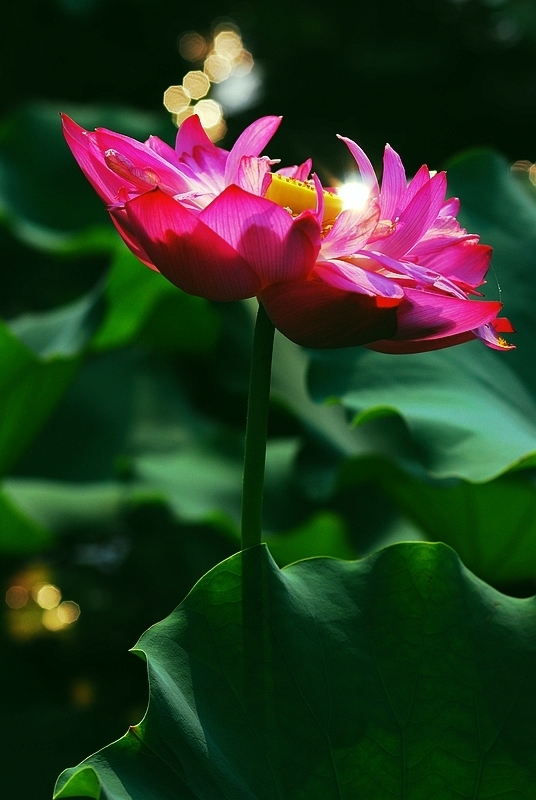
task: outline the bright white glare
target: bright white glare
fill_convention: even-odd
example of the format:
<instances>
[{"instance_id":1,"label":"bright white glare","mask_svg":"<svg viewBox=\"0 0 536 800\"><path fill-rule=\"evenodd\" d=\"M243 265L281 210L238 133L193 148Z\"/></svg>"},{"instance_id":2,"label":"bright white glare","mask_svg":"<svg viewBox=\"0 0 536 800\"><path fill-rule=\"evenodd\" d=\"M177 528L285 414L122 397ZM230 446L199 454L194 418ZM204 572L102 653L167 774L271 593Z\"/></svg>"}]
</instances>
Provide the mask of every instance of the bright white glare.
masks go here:
<instances>
[{"instance_id":1,"label":"bright white glare","mask_svg":"<svg viewBox=\"0 0 536 800\"><path fill-rule=\"evenodd\" d=\"M367 200L369 193L369 191L363 183L355 180L351 180L342 184L341 186L337 187L337 195L343 199L343 210L354 208L363 208Z\"/></svg>"}]
</instances>

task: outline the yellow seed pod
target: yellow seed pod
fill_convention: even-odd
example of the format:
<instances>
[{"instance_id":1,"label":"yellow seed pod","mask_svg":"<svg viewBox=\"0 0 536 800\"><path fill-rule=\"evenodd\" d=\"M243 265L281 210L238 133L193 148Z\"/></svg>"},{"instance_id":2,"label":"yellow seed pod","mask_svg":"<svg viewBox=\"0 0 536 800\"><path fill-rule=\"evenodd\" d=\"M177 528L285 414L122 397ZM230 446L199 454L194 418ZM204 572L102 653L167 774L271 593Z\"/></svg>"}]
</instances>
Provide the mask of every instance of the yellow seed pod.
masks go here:
<instances>
[{"instance_id":1,"label":"yellow seed pod","mask_svg":"<svg viewBox=\"0 0 536 800\"><path fill-rule=\"evenodd\" d=\"M285 208L289 208L295 216L305 210L316 208L317 197L316 190L313 184L308 183L276 173L272 175L272 180L265 194L266 198ZM324 189L324 208L323 225L333 224L343 207L343 199Z\"/></svg>"}]
</instances>

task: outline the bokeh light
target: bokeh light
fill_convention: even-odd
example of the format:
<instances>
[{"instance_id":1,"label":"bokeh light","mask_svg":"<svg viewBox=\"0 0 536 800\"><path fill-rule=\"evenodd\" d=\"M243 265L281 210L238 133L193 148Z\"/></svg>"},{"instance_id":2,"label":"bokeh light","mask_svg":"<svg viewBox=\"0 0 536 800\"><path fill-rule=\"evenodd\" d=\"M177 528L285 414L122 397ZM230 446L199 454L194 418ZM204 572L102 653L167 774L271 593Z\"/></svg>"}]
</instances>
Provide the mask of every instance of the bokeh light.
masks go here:
<instances>
[{"instance_id":1,"label":"bokeh light","mask_svg":"<svg viewBox=\"0 0 536 800\"><path fill-rule=\"evenodd\" d=\"M26 640L63 630L77 621L80 615L80 607L76 602L69 600L62 602L62 593L59 587L52 582L52 576L50 568L44 565L34 565L13 576L5 595L8 633L15 639Z\"/></svg>"},{"instance_id":2,"label":"bokeh light","mask_svg":"<svg viewBox=\"0 0 536 800\"><path fill-rule=\"evenodd\" d=\"M204 61L204 70L212 83L219 83L227 79L231 75L232 69L232 62L225 57L217 53L213 53Z\"/></svg>"},{"instance_id":3,"label":"bokeh light","mask_svg":"<svg viewBox=\"0 0 536 800\"><path fill-rule=\"evenodd\" d=\"M250 52L246 50L242 50L237 56L234 61L233 75L237 77L241 77L250 73L253 67L254 63L253 57Z\"/></svg>"},{"instance_id":4,"label":"bokeh light","mask_svg":"<svg viewBox=\"0 0 536 800\"><path fill-rule=\"evenodd\" d=\"M211 128L217 125L222 118L223 114L221 106L216 101L209 99L205 99L198 102L195 107L195 111L199 116L202 124L205 129Z\"/></svg>"},{"instance_id":5,"label":"bokeh light","mask_svg":"<svg viewBox=\"0 0 536 800\"><path fill-rule=\"evenodd\" d=\"M78 604L73 601L65 601L56 607L45 610L43 614L42 621L43 625L48 631L55 632L61 630L76 621L80 615L80 608Z\"/></svg>"},{"instance_id":6,"label":"bokeh light","mask_svg":"<svg viewBox=\"0 0 536 800\"><path fill-rule=\"evenodd\" d=\"M203 98L210 91L210 79L202 70L195 70L187 73L183 80L182 86L191 99L197 100Z\"/></svg>"},{"instance_id":7,"label":"bokeh light","mask_svg":"<svg viewBox=\"0 0 536 800\"><path fill-rule=\"evenodd\" d=\"M191 98L182 85L175 85L170 87L164 92L164 96L163 100L165 108L172 113L179 113L188 107Z\"/></svg>"},{"instance_id":8,"label":"bokeh light","mask_svg":"<svg viewBox=\"0 0 536 800\"><path fill-rule=\"evenodd\" d=\"M193 106L191 105L176 114L172 114L172 120L175 125L179 127L185 119L191 116L196 113Z\"/></svg>"},{"instance_id":9,"label":"bokeh light","mask_svg":"<svg viewBox=\"0 0 536 800\"><path fill-rule=\"evenodd\" d=\"M64 601L58 606L57 611L59 619L65 624L71 624L76 621L77 621L80 615L80 607L75 601Z\"/></svg>"},{"instance_id":10,"label":"bokeh light","mask_svg":"<svg viewBox=\"0 0 536 800\"><path fill-rule=\"evenodd\" d=\"M48 610L56 608L59 604L61 600L61 591L55 586L51 584L37 584L32 591L33 598L40 607Z\"/></svg>"},{"instance_id":11,"label":"bokeh light","mask_svg":"<svg viewBox=\"0 0 536 800\"><path fill-rule=\"evenodd\" d=\"M186 32L179 37L178 42L178 47L180 54L184 59L192 62L196 62L202 60L208 50L208 45L204 38L197 32Z\"/></svg>"},{"instance_id":12,"label":"bokeh light","mask_svg":"<svg viewBox=\"0 0 536 800\"><path fill-rule=\"evenodd\" d=\"M194 31L184 32L178 39L178 50L185 60L202 64L202 69L190 70L184 77L181 85L170 86L164 94L164 105L172 115L173 122L178 126L190 115L197 114L210 139L215 142L222 138L226 133L225 111L236 113L248 107L258 99L261 80L261 73L253 74L254 58L244 47L239 29L229 21L214 26L212 37L205 37ZM215 97L207 98L213 83L215 87ZM220 89L228 80L229 86L227 92ZM242 83L244 77L248 78Z\"/></svg>"},{"instance_id":13,"label":"bokeh light","mask_svg":"<svg viewBox=\"0 0 536 800\"><path fill-rule=\"evenodd\" d=\"M241 37L237 30L224 29L215 34L214 41L214 48L215 52L232 62L239 56L243 49Z\"/></svg>"},{"instance_id":14,"label":"bokeh light","mask_svg":"<svg viewBox=\"0 0 536 800\"><path fill-rule=\"evenodd\" d=\"M6 604L12 609L18 609L22 608L27 604L29 597L28 591L24 586L12 585L7 591L5 596Z\"/></svg>"},{"instance_id":15,"label":"bokeh light","mask_svg":"<svg viewBox=\"0 0 536 800\"><path fill-rule=\"evenodd\" d=\"M72 682L70 693L71 703L75 708L84 709L91 707L94 703L96 698L96 691L93 683L88 680L80 678Z\"/></svg>"},{"instance_id":16,"label":"bokeh light","mask_svg":"<svg viewBox=\"0 0 536 800\"><path fill-rule=\"evenodd\" d=\"M536 186L536 164L528 160L519 160L512 164L511 169L512 173L516 174L521 177L528 176L530 183L534 186Z\"/></svg>"}]
</instances>

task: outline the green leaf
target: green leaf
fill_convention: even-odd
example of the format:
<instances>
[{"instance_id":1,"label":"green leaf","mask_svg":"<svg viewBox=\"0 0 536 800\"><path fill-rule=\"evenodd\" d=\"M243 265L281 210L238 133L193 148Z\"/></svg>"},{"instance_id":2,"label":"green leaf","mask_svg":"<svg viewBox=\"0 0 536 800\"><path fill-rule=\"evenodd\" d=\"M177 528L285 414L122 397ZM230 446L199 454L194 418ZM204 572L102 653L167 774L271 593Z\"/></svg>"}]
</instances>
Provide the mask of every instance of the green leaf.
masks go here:
<instances>
[{"instance_id":1,"label":"green leaf","mask_svg":"<svg viewBox=\"0 0 536 800\"><path fill-rule=\"evenodd\" d=\"M3 490L6 501L24 515L46 530L59 534L72 528L104 527L118 521L121 512L135 499L148 496L135 488L115 482L101 483L73 483L35 479L26 479L9 478L4 481Z\"/></svg>"},{"instance_id":2,"label":"green leaf","mask_svg":"<svg viewBox=\"0 0 536 800\"><path fill-rule=\"evenodd\" d=\"M382 458L348 460L339 471L338 488L351 487L356 491L356 485L372 482L379 483L398 507L418 528L406 535L406 539L425 538L429 541L442 541L454 549L467 567L482 579L497 584L512 583L536 578L536 495L533 470L522 471L506 475L485 484L474 484L466 481L448 480L442 481L420 480ZM361 516L366 512L366 508L361 510Z\"/></svg>"},{"instance_id":3,"label":"green leaf","mask_svg":"<svg viewBox=\"0 0 536 800\"><path fill-rule=\"evenodd\" d=\"M160 492L180 520L191 522L211 521L218 517L223 518L238 537L241 509L243 458L243 435L225 433L214 427L209 435L201 435L166 453L158 452L143 454L133 459L132 466L139 486L147 490ZM298 443L294 438L268 441L266 455L265 499L263 515L263 527L265 531L286 530L302 522L309 510L309 504L302 501L292 482L292 465L296 454Z\"/></svg>"},{"instance_id":4,"label":"green leaf","mask_svg":"<svg viewBox=\"0 0 536 800\"><path fill-rule=\"evenodd\" d=\"M268 535L263 537L267 544L275 560L279 566L285 566L302 559L323 556L350 560L356 558L356 553L350 542L345 523L340 516L332 512L324 511L316 514L296 529L287 532L283 535Z\"/></svg>"},{"instance_id":5,"label":"green leaf","mask_svg":"<svg viewBox=\"0 0 536 800\"><path fill-rule=\"evenodd\" d=\"M470 230L479 233L482 241L493 246L492 267L487 277L488 285L487 294L504 302L503 312L513 323L516 333L508 336L517 347L515 351L504 355L509 366L515 370L534 396L536 395L536 377L533 367L533 355L536 344L536 284L534 277L536 270L536 199L525 190L519 178L515 178L507 161L493 151L479 150L459 156L448 167L449 191L461 198L460 222Z\"/></svg>"},{"instance_id":6,"label":"green leaf","mask_svg":"<svg viewBox=\"0 0 536 800\"><path fill-rule=\"evenodd\" d=\"M8 470L25 449L59 400L75 375L78 365L78 358L66 356L39 357L16 338L7 325L0 322L0 417L2 421L0 428L0 473Z\"/></svg>"},{"instance_id":7,"label":"green leaf","mask_svg":"<svg viewBox=\"0 0 536 800\"><path fill-rule=\"evenodd\" d=\"M41 551L51 544L54 538L52 533L45 527L23 512L6 492L0 490L0 553L5 554L26 554Z\"/></svg>"},{"instance_id":8,"label":"green leaf","mask_svg":"<svg viewBox=\"0 0 536 800\"><path fill-rule=\"evenodd\" d=\"M8 323L10 329L22 343L38 356L44 358L77 356L86 346L101 323L104 315L104 309L102 285L98 284L95 288L75 302L65 306L36 314L29 314L18 317Z\"/></svg>"},{"instance_id":9,"label":"green leaf","mask_svg":"<svg viewBox=\"0 0 536 800\"><path fill-rule=\"evenodd\" d=\"M81 798L85 797L92 798L100 798L101 794L100 792L98 775L92 767L88 767L79 771L75 776L69 780L63 789L56 796L58 799L68 797L76 797ZM74 790L75 794L71 794Z\"/></svg>"},{"instance_id":10,"label":"green leaf","mask_svg":"<svg viewBox=\"0 0 536 800\"><path fill-rule=\"evenodd\" d=\"M178 349L189 352L202 353L211 348L216 340L219 329L219 319L206 300L183 293L159 274L141 264L125 246L118 244L115 256L106 280L105 293L108 308L106 316L92 343L93 349L102 350L123 346L130 343L139 336L147 343L167 350Z\"/></svg>"},{"instance_id":11,"label":"green leaf","mask_svg":"<svg viewBox=\"0 0 536 800\"><path fill-rule=\"evenodd\" d=\"M101 783L89 796L103 800L170 800L174 798L284 799L298 798L352 800L357 797L450 800L460 797L531 800L536 793L536 690L532 677L536 653L536 602L507 598L476 579L444 545L411 543L392 546L358 563L315 558L279 571L264 547L252 548L223 562L202 578L178 609L143 635L134 651L147 660L151 699L144 720L121 739L59 777L55 798L75 797L92 766Z\"/></svg>"},{"instance_id":12,"label":"green leaf","mask_svg":"<svg viewBox=\"0 0 536 800\"><path fill-rule=\"evenodd\" d=\"M495 583L503 583L536 578L536 493L533 480L522 475L509 475L487 484L478 485L458 481L454 486L415 481L409 476L399 473L384 483L387 491L398 501L399 505L423 530L427 539L443 541L455 549L466 566L485 580Z\"/></svg>"},{"instance_id":13,"label":"green leaf","mask_svg":"<svg viewBox=\"0 0 536 800\"><path fill-rule=\"evenodd\" d=\"M393 447L398 463L415 471L439 478L457 476L473 481L486 481L515 466L528 466L536 462L536 403L506 362L509 354L494 354L478 342L442 351L415 355L391 356L360 349L332 352L316 351L311 354L310 385L313 396L319 401L337 398L354 416L354 424L383 426L385 420L389 423L388 410L407 427L411 438L404 443L399 425L394 432Z\"/></svg>"},{"instance_id":14,"label":"green leaf","mask_svg":"<svg viewBox=\"0 0 536 800\"><path fill-rule=\"evenodd\" d=\"M89 342L100 322L103 310L101 286L97 287L73 304L46 312L20 317L7 323L0 322L0 416L2 423L0 434L0 472L8 469L20 455L44 422L65 391L78 369L81 353Z\"/></svg>"}]
</instances>

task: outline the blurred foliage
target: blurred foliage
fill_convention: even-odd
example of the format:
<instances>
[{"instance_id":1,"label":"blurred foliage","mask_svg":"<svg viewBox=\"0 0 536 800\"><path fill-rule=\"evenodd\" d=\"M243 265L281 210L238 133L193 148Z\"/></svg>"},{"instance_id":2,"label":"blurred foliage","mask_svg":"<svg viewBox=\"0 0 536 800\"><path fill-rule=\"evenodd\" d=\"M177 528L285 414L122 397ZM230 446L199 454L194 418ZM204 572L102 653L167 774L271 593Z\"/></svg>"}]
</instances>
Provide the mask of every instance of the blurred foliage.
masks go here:
<instances>
[{"instance_id":1,"label":"blurred foliage","mask_svg":"<svg viewBox=\"0 0 536 800\"><path fill-rule=\"evenodd\" d=\"M508 161L535 156L536 14L531 0L412 0L407 3L360 3L339 15L326 3L209 3L181 7L169 0L26 0L2 10L4 41L0 61L0 243L3 265L0 275L0 462L4 478L0 494L0 543L3 588L22 587L28 598L23 606L4 604L1 630L6 769L2 781L5 796L48 800L56 775L139 722L146 705L146 677L141 663L126 652L147 627L171 612L207 570L237 550L243 432L254 303L219 306L185 295L139 263L124 249L98 200L76 166L61 137L58 112L65 111L86 127L107 126L142 139L152 133L172 142L175 129L160 104L164 88L181 80L190 65L178 55L177 38L188 29L207 34L216 19L233 19L263 76L259 104L227 118L229 144L248 121L266 112L286 116L269 153L293 164L312 154L323 177L342 176L348 162L335 132L355 137L378 164L386 139L400 151L411 174L424 160L435 168L466 146L490 145L506 154L507 161L488 149L465 154L449 163L450 189L462 199L462 222L495 249L486 295L501 298L516 328L517 352L497 355L476 344L416 357L388 358L365 350L309 354L276 336L266 484L265 537L279 565L317 554L351 559L398 540L423 538L449 543L474 573L502 590L519 597L534 593L536 573L534 458L536 451L536 387L533 363L535 320L536 197L526 173L511 175ZM52 631L35 596L39 585L57 585L64 599L80 605L80 619Z\"/></svg>"}]
</instances>

